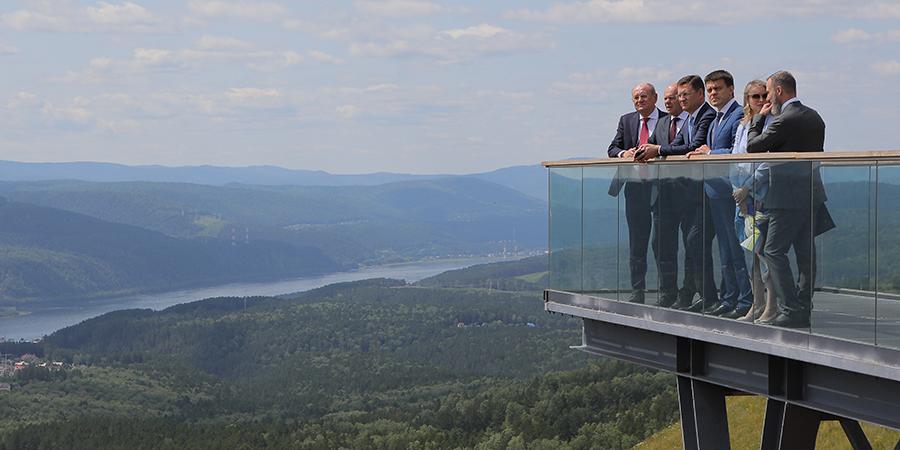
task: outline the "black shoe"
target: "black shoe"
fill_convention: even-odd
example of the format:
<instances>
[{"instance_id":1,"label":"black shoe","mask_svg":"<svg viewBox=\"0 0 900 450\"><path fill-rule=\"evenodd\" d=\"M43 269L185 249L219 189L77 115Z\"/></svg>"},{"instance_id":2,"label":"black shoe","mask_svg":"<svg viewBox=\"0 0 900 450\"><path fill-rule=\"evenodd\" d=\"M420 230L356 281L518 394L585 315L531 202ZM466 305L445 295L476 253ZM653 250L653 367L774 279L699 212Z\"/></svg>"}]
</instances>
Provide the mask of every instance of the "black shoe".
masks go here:
<instances>
[{"instance_id":1,"label":"black shoe","mask_svg":"<svg viewBox=\"0 0 900 450\"><path fill-rule=\"evenodd\" d=\"M720 317L731 319L736 319L745 316L750 310L750 305L745 307L736 307L731 311L721 315Z\"/></svg>"},{"instance_id":2,"label":"black shoe","mask_svg":"<svg viewBox=\"0 0 900 450\"><path fill-rule=\"evenodd\" d=\"M729 313L733 312L735 308L733 306L726 304L723 302L718 304L716 308L708 312L707 314L717 316L722 316Z\"/></svg>"},{"instance_id":3,"label":"black shoe","mask_svg":"<svg viewBox=\"0 0 900 450\"><path fill-rule=\"evenodd\" d=\"M705 314L711 314L715 311L718 311L723 305L723 303L719 301L714 301L712 302L708 302L706 306L701 310ZM720 314L729 310L727 308L719 312Z\"/></svg>"},{"instance_id":4,"label":"black shoe","mask_svg":"<svg viewBox=\"0 0 900 450\"><path fill-rule=\"evenodd\" d=\"M769 324L776 327L793 328L806 328L810 327L810 321L808 317L804 317L799 314L787 314L781 313L773 319Z\"/></svg>"},{"instance_id":5,"label":"black shoe","mask_svg":"<svg viewBox=\"0 0 900 450\"><path fill-rule=\"evenodd\" d=\"M703 308L704 304L704 302L703 298L699 298L699 299L688 306L680 309L683 311L690 312L701 312Z\"/></svg>"},{"instance_id":6,"label":"black shoe","mask_svg":"<svg viewBox=\"0 0 900 450\"><path fill-rule=\"evenodd\" d=\"M643 290L634 290L630 295L627 301L631 303L645 304L645 294Z\"/></svg>"},{"instance_id":7,"label":"black shoe","mask_svg":"<svg viewBox=\"0 0 900 450\"><path fill-rule=\"evenodd\" d=\"M662 294L656 303L658 307L663 307L667 308L669 307L673 307L678 299L675 294Z\"/></svg>"}]
</instances>

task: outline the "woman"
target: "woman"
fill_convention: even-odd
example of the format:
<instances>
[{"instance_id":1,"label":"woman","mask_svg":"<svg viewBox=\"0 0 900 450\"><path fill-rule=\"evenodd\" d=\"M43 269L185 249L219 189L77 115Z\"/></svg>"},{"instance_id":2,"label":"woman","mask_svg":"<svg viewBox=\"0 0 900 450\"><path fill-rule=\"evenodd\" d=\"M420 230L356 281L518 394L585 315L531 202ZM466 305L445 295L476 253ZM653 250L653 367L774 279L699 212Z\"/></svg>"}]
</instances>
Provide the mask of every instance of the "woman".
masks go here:
<instances>
[{"instance_id":1,"label":"woman","mask_svg":"<svg viewBox=\"0 0 900 450\"><path fill-rule=\"evenodd\" d=\"M735 165L735 169L732 174L733 196L738 206L738 212L735 220L738 233L743 241L742 246L752 252L753 257L751 281L754 300L749 312L736 320L747 322L769 320L775 317L778 313L773 289L761 256L762 249L765 241L765 214L761 211L762 201L768 186L768 164L739 163ZM746 153L750 123L754 115L758 114L765 104L767 95L765 82L761 80L752 80L744 88L744 115L737 129L732 153ZM767 115L766 127L772 115Z\"/></svg>"}]
</instances>

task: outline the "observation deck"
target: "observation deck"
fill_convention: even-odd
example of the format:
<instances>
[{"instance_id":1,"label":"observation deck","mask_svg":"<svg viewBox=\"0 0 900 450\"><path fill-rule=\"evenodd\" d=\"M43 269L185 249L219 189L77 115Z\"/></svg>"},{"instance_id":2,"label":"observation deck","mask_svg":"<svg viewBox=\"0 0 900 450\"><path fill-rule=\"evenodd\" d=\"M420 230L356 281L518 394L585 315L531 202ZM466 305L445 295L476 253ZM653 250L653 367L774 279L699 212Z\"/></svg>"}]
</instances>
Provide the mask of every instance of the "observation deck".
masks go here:
<instances>
[{"instance_id":1,"label":"observation deck","mask_svg":"<svg viewBox=\"0 0 900 450\"><path fill-rule=\"evenodd\" d=\"M677 377L684 449L725 449L730 447L725 396L739 394L759 395L768 398L761 444L762 449L813 449L821 420L839 420L854 450L871 448L857 421L861 420L900 430L900 151L871 152L777 153L667 158L646 163L609 159L544 162L549 172L549 288L544 292L545 310L585 319L580 350L671 372ZM765 303L793 320L757 323L735 317L742 307L765 308ZM732 255L738 247L745 269ZM739 309L730 319L721 311Z\"/></svg>"}]
</instances>

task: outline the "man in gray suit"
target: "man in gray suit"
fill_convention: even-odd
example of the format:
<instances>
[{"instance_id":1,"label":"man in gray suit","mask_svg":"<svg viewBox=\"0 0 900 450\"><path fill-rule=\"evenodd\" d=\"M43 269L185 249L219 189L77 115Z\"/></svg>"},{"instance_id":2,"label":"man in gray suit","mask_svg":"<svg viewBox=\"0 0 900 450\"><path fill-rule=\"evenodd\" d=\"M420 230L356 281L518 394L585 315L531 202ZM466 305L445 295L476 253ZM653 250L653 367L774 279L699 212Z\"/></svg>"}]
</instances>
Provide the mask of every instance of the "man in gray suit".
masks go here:
<instances>
[{"instance_id":1,"label":"man in gray suit","mask_svg":"<svg viewBox=\"0 0 900 450\"><path fill-rule=\"evenodd\" d=\"M824 205L826 197L817 165L811 162L796 162L776 163L770 164L769 189L763 203L769 217L768 234L763 251L763 256L769 268L778 302L779 314L766 324L785 327L802 328L810 326L811 301L815 278L814 218L825 212ZM788 71L778 71L767 79L768 103L752 120L748 138L747 151L751 153L768 152L824 152L825 123L816 111L802 104L796 97L796 81ZM799 286L795 284L788 256L791 246L794 250L799 272ZM775 117L764 131L765 118L770 113Z\"/></svg>"}]
</instances>

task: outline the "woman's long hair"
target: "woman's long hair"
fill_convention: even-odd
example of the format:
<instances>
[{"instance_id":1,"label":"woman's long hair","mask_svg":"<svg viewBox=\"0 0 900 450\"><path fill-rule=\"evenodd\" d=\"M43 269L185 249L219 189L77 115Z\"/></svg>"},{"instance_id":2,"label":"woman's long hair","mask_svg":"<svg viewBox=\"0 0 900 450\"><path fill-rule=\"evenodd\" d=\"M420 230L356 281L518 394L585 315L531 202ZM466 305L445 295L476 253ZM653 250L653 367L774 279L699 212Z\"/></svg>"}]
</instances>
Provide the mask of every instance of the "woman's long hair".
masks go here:
<instances>
[{"instance_id":1,"label":"woman's long hair","mask_svg":"<svg viewBox=\"0 0 900 450\"><path fill-rule=\"evenodd\" d=\"M749 93L750 89L755 86L762 87L765 91L766 87L766 83L758 78L747 83L744 90L743 116L741 120L741 124L746 124L750 122L752 118L752 110L750 106L750 102Z\"/></svg>"}]
</instances>

